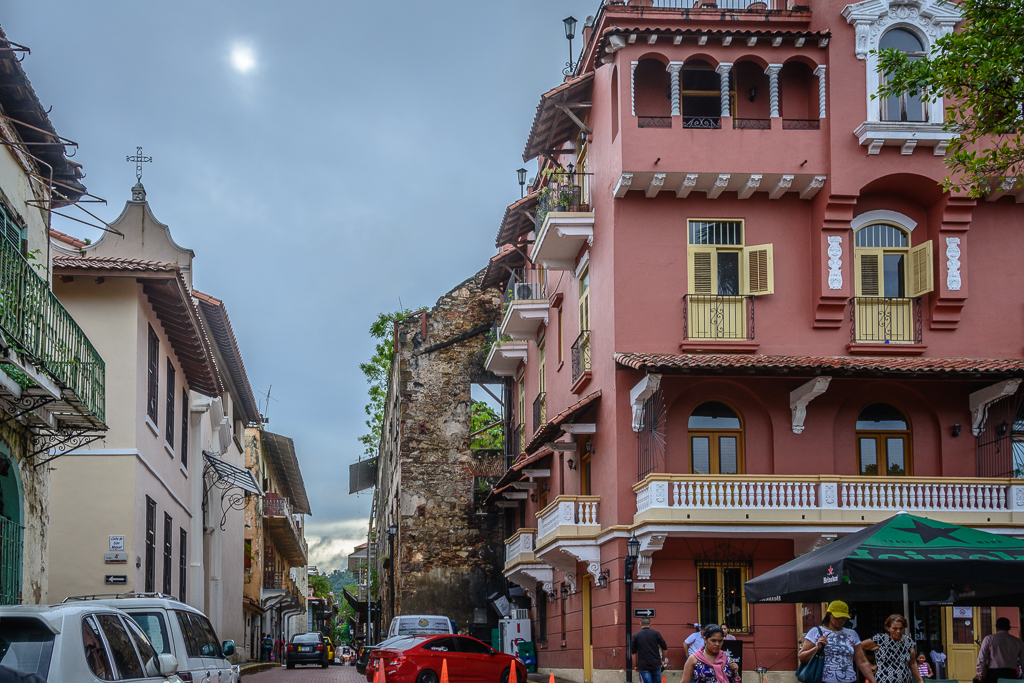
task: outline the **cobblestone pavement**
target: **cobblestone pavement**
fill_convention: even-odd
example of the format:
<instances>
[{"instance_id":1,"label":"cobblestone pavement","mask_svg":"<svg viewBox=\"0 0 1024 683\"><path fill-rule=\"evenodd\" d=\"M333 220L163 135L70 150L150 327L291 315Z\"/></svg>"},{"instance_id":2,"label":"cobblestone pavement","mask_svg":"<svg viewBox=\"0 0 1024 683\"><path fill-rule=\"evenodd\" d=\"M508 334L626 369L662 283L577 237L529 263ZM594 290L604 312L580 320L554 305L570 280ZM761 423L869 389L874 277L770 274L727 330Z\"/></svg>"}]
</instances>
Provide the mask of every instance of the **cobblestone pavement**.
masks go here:
<instances>
[{"instance_id":1,"label":"cobblestone pavement","mask_svg":"<svg viewBox=\"0 0 1024 683\"><path fill-rule=\"evenodd\" d=\"M355 666L341 665L333 665L326 669L310 666L299 666L292 670L288 670L284 667L275 667L269 670L256 674L243 676L243 683L365 683L365 677L358 674Z\"/></svg>"}]
</instances>

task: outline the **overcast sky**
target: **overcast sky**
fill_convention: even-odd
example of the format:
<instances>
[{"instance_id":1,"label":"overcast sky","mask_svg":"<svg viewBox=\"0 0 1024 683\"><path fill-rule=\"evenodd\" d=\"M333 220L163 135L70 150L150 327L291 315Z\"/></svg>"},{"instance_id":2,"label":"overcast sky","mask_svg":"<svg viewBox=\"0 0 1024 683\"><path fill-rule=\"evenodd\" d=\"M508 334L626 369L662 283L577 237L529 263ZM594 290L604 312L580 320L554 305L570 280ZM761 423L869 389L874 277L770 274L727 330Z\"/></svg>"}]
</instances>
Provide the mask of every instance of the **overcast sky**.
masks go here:
<instances>
[{"instance_id":1,"label":"overcast sky","mask_svg":"<svg viewBox=\"0 0 1024 683\"><path fill-rule=\"evenodd\" d=\"M109 203L87 207L109 222L118 216L134 182L134 166L124 160L139 144L154 161L143 170L148 199L157 218L168 224L177 242L196 251L194 286L225 301L260 408L272 384L268 430L294 437L313 513L306 528L313 562L322 570L337 567L364 535L372 494L348 496L347 466L360 455L367 387L357 365L372 353L367 328L380 311L427 305L485 265L505 206L520 196L515 174L541 92L558 85L569 51L561 19L571 14L579 20L574 48L578 54L583 20L598 10L598 0L432 0L170 2L34 0L6 3L0 21L9 39L32 49L22 64L58 132L81 145L74 159L84 165L88 190ZM96 240L99 231L55 218L55 229Z\"/></svg>"}]
</instances>

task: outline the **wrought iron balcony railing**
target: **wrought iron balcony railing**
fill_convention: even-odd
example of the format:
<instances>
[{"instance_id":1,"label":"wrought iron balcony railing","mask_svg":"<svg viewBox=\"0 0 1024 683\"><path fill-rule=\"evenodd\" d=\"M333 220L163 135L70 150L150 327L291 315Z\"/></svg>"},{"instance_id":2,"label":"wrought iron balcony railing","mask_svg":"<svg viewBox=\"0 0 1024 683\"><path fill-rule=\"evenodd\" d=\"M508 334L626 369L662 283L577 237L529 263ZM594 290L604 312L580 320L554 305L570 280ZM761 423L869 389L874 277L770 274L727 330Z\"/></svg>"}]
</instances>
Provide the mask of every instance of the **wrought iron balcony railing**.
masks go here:
<instances>
[{"instance_id":1,"label":"wrought iron balcony railing","mask_svg":"<svg viewBox=\"0 0 1024 683\"><path fill-rule=\"evenodd\" d=\"M535 269L516 269L510 276L504 295L503 303L507 305L514 301L541 300L547 299L544 283L539 281L540 271Z\"/></svg>"},{"instance_id":2,"label":"wrought iron balcony railing","mask_svg":"<svg viewBox=\"0 0 1024 683\"><path fill-rule=\"evenodd\" d=\"M539 234L548 212L589 212L591 208L591 189L593 173L574 172L572 164L568 164L568 170L552 173L540 190L537 209L535 227Z\"/></svg>"},{"instance_id":3,"label":"wrought iron balcony railing","mask_svg":"<svg viewBox=\"0 0 1024 683\"><path fill-rule=\"evenodd\" d=\"M0 605L15 605L20 604L21 597L20 582L22 567L22 550L24 529L20 524L0 516Z\"/></svg>"},{"instance_id":4,"label":"wrought iron balcony railing","mask_svg":"<svg viewBox=\"0 0 1024 683\"><path fill-rule=\"evenodd\" d=\"M264 570L263 585L263 589L283 589L283 581L282 572L279 572L272 570Z\"/></svg>"},{"instance_id":5,"label":"wrought iron balcony railing","mask_svg":"<svg viewBox=\"0 0 1024 683\"><path fill-rule=\"evenodd\" d=\"M105 363L83 331L52 292L47 282L8 240L0 240L0 327L20 353L24 353L40 365L48 374L73 393L84 409L101 421L105 420Z\"/></svg>"},{"instance_id":6,"label":"wrought iron balcony railing","mask_svg":"<svg viewBox=\"0 0 1024 683\"><path fill-rule=\"evenodd\" d=\"M539 392L533 404L533 429L535 433L546 421L546 392Z\"/></svg>"},{"instance_id":7,"label":"wrought iron balcony railing","mask_svg":"<svg viewBox=\"0 0 1024 683\"><path fill-rule=\"evenodd\" d=\"M643 128L671 128L672 120L671 116L637 116L638 127Z\"/></svg>"},{"instance_id":8,"label":"wrought iron balcony railing","mask_svg":"<svg viewBox=\"0 0 1024 683\"><path fill-rule=\"evenodd\" d=\"M682 127L685 129L719 129L721 126L721 117L717 116L682 116Z\"/></svg>"},{"instance_id":9,"label":"wrought iron balcony railing","mask_svg":"<svg viewBox=\"0 0 1024 683\"><path fill-rule=\"evenodd\" d=\"M506 469L511 468L519 454L525 451L525 436L524 429L522 424L518 424L511 430L509 439L506 448Z\"/></svg>"},{"instance_id":10,"label":"wrought iron balcony railing","mask_svg":"<svg viewBox=\"0 0 1024 683\"><path fill-rule=\"evenodd\" d=\"M922 309L920 297L915 299L900 297L856 297L851 308L851 343L869 343L884 344L895 343L906 344L922 342Z\"/></svg>"},{"instance_id":11,"label":"wrought iron balcony railing","mask_svg":"<svg viewBox=\"0 0 1024 683\"><path fill-rule=\"evenodd\" d=\"M820 119L783 119L782 124L782 130L820 130Z\"/></svg>"},{"instance_id":12,"label":"wrought iron balcony railing","mask_svg":"<svg viewBox=\"0 0 1024 683\"><path fill-rule=\"evenodd\" d=\"M571 348L572 374L572 380L574 384L582 375L582 374L591 370L591 334L589 330L582 330Z\"/></svg>"},{"instance_id":13,"label":"wrought iron balcony railing","mask_svg":"<svg viewBox=\"0 0 1024 683\"><path fill-rule=\"evenodd\" d=\"M771 119L747 118L733 118L733 129L752 129L767 130L771 128Z\"/></svg>"},{"instance_id":14,"label":"wrought iron balcony railing","mask_svg":"<svg viewBox=\"0 0 1024 683\"><path fill-rule=\"evenodd\" d=\"M691 294L685 296L683 302L684 329L688 340L754 340L754 296L731 296Z\"/></svg>"},{"instance_id":15,"label":"wrought iron balcony railing","mask_svg":"<svg viewBox=\"0 0 1024 683\"><path fill-rule=\"evenodd\" d=\"M648 9L669 9L676 10L699 9L712 9L747 12L788 11L809 11L809 7L804 0L799 2L792 0L625 0L625 6L629 8Z\"/></svg>"}]
</instances>

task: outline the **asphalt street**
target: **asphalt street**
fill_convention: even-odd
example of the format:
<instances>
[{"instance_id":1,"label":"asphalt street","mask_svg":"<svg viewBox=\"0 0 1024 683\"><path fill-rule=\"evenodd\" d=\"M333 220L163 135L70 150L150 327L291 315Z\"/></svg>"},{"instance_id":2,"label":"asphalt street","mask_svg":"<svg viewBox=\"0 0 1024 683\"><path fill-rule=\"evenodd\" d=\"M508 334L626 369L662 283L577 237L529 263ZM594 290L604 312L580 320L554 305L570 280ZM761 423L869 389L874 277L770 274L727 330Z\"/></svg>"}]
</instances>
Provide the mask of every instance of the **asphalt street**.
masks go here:
<instances>
[{"instance_id":1,"label":"asphalt street","mask_svg":"<svg viewBox=\"0 0 1024 683\"><path fill-rule=\"evenodd\" d=\"M275 667L271 669L257 674L243 676L243 683L365 683L365 677L357 673L355 666L341 665L333 665L326 669L315 666L299 666L292 670L288 670L284 667Z\"/></svg>"}]
</instances>

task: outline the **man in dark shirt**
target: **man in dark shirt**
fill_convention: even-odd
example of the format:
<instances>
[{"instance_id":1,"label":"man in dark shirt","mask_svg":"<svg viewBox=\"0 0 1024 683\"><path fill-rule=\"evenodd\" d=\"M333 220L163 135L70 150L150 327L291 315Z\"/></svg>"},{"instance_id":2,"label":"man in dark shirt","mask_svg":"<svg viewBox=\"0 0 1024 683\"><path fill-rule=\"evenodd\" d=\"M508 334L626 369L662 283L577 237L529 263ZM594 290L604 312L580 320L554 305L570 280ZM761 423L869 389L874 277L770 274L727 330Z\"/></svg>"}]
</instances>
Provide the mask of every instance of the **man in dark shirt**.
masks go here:
<instances>
[{"instance_id":1,"label":"man in dark shirt","mask_svg":"<svg viewBox=\"0 0 1024 683\"><path fill-rule=\"evenodd\" d=\"M632 636L632 651L636 658L635 667L639 673L640 683L661 683L661 672L664 653L667 649L667 645L659 632L650 628L650 619L646 617L641 617L641 629Z\"/></svg>"}]
</instances>

